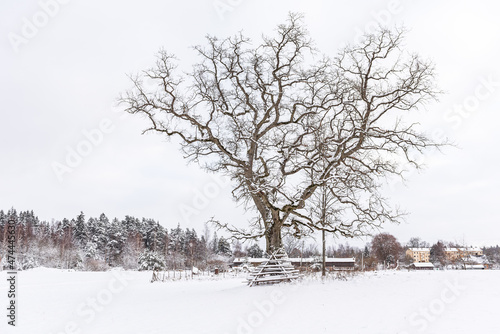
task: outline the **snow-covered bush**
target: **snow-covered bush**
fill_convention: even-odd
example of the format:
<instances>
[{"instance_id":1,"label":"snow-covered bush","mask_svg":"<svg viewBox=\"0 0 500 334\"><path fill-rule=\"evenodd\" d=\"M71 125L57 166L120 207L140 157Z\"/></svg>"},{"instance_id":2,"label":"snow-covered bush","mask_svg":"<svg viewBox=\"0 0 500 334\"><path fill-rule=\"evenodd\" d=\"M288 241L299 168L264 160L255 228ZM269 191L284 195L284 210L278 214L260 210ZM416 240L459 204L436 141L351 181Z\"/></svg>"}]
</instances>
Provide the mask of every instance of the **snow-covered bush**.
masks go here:
<instances>
[{"instance_id":1,"label":"snow-covered bush","mask_svg":"<svg viewBox=\"0 0 500 334\"><path fill-rule=\"evenodd\" d=\"M86 258L83 263L83 270L86 271L105 271L109 269L108 265L103 261L98 259Z\"/></svg>"},{"instance_id":2,"label":"snow-covered bush","mask_svg":"<svg viewBox=\"0 0 500 334\"><path fill-rule=\"evenodd\" d=\"M19 269L23 270L32 269L38 267L39 267L39 263L37 259L33 256L25 256L20 263L20 267Z\"/></svg>"},{"instance_id":3,"label":"snow-covered bush","mask_svg":"<svg viewBox=\"0 0 500 334\"><path fill-rule=\"evenodd\" d=\"M165 264L163 259L160 255L155 252L150 251L146 250L147 251L143 252L139 258L139 270L161 270L165 268Z\"/></svg>"}]
</instances>

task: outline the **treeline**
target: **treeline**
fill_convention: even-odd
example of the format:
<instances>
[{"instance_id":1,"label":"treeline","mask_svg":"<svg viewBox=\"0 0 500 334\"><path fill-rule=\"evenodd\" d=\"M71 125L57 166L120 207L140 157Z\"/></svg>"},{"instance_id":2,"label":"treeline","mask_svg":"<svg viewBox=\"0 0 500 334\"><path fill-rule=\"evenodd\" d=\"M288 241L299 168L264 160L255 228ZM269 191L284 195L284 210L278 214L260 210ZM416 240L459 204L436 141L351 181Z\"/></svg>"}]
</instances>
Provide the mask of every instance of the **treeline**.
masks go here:
<instances>
[{"instance_id":1,"label":"treeline","mask_svg":"<svg viewBox=\"0 0 500 334\"><path fill-rule=\"evenodd\" d=\"M200 235L193 229L177 227L168 229L151 219L127 216L122 220L115 218L110 220L105 214L87 219L83 213L74 218L50 222L40 221L33 211L18 212L11 208L7 213L0 209L0 268L6 268L9 232L7 226L9 219L15 222L15 235L16 269L21 270L42 266L53 268L84 270L104 270L114 267L122 267L126 269L151 269L158 268L181 269L195 267L202 269L222 268L228 265L234 257L262 257L267 256L257 243L244 246L238 242L230 244L226 238L211 232L207 225ZM439 241L432 245L418 238L413 238L407 243L402 245L394 236L386 233L377 234L364 248L351 247L348 243L328 246L326 250L326 257L354 257L366 269L373 268L382 263L390 267L411 263L412 259L406 257L405 250L410 247L430 247L430 261L439 266L453 264L445 255L445 247L462 247L456 243ZM283 239L285 250L290 257L321 257L318 243L288 236ZM492 264L500 266L500 246L483 247L484 257Z\"/></svg>"},{"instance_id":2,"label":"treeline","mask_svg":"<svg viewBox=\"0 0 500 334\"><path fill-rule=\"evenodd\" d=\"M483 248L483 252L487 259L493 263L500 265L500 246L496 245L497 246L487 247Z\"/></svg>"},{"instance_id":3,"label":"treeline","mask_svg":"<svg viewBox=\"0 0 500 334\"><path fill-rule=\"evenodd\" d=\"M33 211L17 212L14 208L6 212L0 209L0 265L5 268L9 232L7 226L9 220L15 221L15 237L16 267L20 270L42 266L46 267L83 270L104 270L111 267L122 267L128 269L149 269L143 265L146 260L160 263L169 268L178 269L194 266L204 269L225 264L232 255L231 244L223 237L218 237L216 233L211 234L207 227L201 236L193 229L183 229L180 225L169 230L153 219L126 216L122 221L116 218L110 220L104 213L97 217L86 218L82 212L75 218L49 222L40 221Z\"/></svg>"}]
</instances>

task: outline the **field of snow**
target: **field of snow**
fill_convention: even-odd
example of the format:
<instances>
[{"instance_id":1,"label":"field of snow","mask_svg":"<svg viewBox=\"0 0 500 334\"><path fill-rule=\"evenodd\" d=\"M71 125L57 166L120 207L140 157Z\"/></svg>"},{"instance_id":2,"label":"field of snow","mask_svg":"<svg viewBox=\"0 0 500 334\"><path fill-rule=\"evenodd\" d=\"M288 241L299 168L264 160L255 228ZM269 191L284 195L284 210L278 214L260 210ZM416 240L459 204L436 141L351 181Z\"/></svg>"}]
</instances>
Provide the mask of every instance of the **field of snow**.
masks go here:
<instances>
[{"instance_id":1,"label":"field of snow","mask_svg":"<svg viewBox=\"0 0 500 334\"><path fill-rule=\"evenodd\" d=\"M215 279L184 280L164 283L148 283L152 273L116 271L102 273L76 272L40 268L19 273L18 327L7 326L6 307L2 307L3 312L0 333L51 334L105 334L219 333L223 334L278 333L385 333L389 334L438 333L500 333L500 323L497 318L500 299L500 271L440 271L424 272L388 271L359 275L347 281L306 279L299 283L268 286L248 287L242 283L244 277L230 277ZM7 291L6 272L0 272L4 277L0 282L0 302L7 307Z\"/></svg>"}]
</instances>

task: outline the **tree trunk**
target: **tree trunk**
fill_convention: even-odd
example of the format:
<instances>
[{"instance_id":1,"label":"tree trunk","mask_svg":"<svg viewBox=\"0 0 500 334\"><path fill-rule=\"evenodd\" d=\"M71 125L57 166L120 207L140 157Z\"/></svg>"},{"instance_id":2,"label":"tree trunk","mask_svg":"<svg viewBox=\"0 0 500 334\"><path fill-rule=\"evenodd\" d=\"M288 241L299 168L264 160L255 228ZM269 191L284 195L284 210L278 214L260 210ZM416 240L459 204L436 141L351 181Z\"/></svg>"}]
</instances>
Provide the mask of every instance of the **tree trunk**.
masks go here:
<instances>
[{"instance_id":1,"label":"tree trunk","mask_svg":"<svg viewBox=\"0 0 500 334\"><path fill-rule=\"evenodd\" d=\"M283 246L282 241L281 228L282 230L282 222L280 221L273 220L273 222L269 223L269 227L267 231L265 236L266 238L266 250L267 254L270 254Z\"/></svg>"},{"instance_id":2,"label":"tree trunk","mask_svg":"<svg viewBox=\"0 0 500 334\"><path fill-rule=\"evenodd\" d=\"M267 207L262 199L258 196L252 196L253 200L257 207L262 219L263 219L266 230L264 235L266 240L266 253L269 255L273 253L276 250L283 247L281 230L283 226L283 222L280 216L280 212L278 210L274 210Z\"/></svg>"}]
</instances>

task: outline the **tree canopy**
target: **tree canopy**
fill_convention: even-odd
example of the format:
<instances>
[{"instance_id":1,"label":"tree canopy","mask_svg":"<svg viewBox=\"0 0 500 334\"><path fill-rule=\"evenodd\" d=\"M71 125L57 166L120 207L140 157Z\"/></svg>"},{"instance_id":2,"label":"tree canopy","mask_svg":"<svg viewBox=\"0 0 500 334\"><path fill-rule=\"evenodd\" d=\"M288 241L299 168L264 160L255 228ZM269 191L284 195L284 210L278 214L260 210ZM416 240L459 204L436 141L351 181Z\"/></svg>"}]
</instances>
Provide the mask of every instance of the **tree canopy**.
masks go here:
<instances>
[{"instance_id":1,"label":"tree canopy","mask_svg":"<svg viewBox=\"0 0 500 334\"><path fill-rule=\"evenodd\" d=\"M279 25L273 36L265 36L256 44L242 34L223 39L207 36L206 45L193 48L200 59L188 73L177 73L175 56L160 50L155 67L132 78L134 87L119 98L129 113L142 115L149 119L150 126L145 130L179 138L182 152L189 161L197 163L206 170L231 176L234 186L232 193L235 199L245 203L247 208L256 210L257 216L246 229L219 222L240 238L266 237L266 252L282 246L282 230L289 227L297 237L318 229L349 236L364 234L371 227L390 221L398 221L401 213L388 205L380 193L380 179L392 174L402 175L402 160L419 167L412 154L437 145L416 129L416 125L403 122L404 114L435 98L439 92L434 85L434 71L431 63L401 49L404 31L383 29L366 36L362 44L344 47L334 58L322 55L315 49L300 15L291 13L286 23ZM336 218L323 223L314 215L315 194L320 187L327 191L335 206ZM154 89L143 84L145 79L156 83Z\"/></svg>"}]
</instances>

